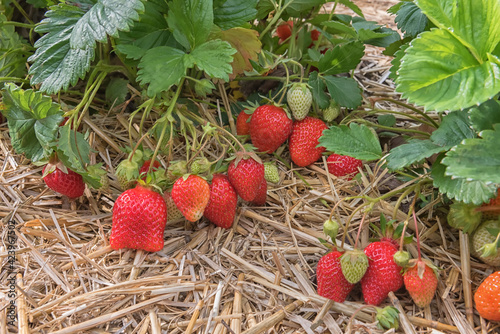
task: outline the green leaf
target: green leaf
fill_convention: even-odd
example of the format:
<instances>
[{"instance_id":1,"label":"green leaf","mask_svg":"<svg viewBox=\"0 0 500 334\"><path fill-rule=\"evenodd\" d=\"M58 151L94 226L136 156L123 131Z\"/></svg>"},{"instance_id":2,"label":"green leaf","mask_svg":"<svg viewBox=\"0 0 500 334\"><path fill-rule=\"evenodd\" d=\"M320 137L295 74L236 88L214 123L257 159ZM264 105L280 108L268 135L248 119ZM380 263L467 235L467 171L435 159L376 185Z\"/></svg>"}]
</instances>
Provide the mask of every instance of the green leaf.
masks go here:
<instances>
[{"instance_id":1,"label":"green leaf","mask_svg":"<svg viewBox=\"0 0 500 334\"><path fill-rule=\"evenodd\" d=\"M31 90L24 90L13 84L7 83L2 91L3 101L6 107L4 112L8 120L9 132L13 147L18 154L25 154L27 158L34 162L44 160L48 158L52 151L48 144L56 139L59 126L63 119L62 115L63 113L59 106L48 97L39 92Z\"/></svg>"},{"instance_id":2,"label":"green leaf","mask_svg":"<svg viewBox=\"0 0 500 334\"><path fill-rule=\"evenodd\" d=\"M148 50L138 65L139 69L137 79L143 84L149 84L147 92L150 97L155 96L163 91L169 90L171 86L178 84L182 77L185 76L187 68L184 61L184 56L186 55L183 51L176 48L162 46Z\"/></svg>"},{"instance_id":3,"label":"green leaf","mask_svg":"<svg viewBox=\"0 0 500 334\"><path fill-rule=\"evenodd\" d=\"M214 23L224 30L241 26L247 22L254 20L256 18L257 12L256 8L258 0L215 0L213 9L214 15Z\"/></svg>"},{"instance_id":4,"label":"green leaf","mask_svg":"<svg viewBox=\"0 0 500 334\"><path fill-rule=\"evenodd\" d=\"M66 166L72 170L80 174L85 172L84 166L90 162L89 156L91 148L88 142L85 138L83 134L72 129L70 124L68 124L59 128L59 132L60 136L56 142L51 143L53 148L56 150L58 157L63 163Z\"/></svg>"},{"instance_id":5,"label":"green leaf","mask_svg":"<svg viewBox=\"0 0 500 334\"><path fill-rule=\"evenodd\" d=\"M394 20L400 30L405 33L405 36L410 36L414 37L420 33L424 31L427 25L428 21L427 17L423 14L419 7L413 2L409 1L410 2L403 2L400 8L398 9L396 18Z\"/></svg>"},{"instance_id":6,"label":"green leaf","mask_svg":"<svg viewBox=\"0 0 500 334\"><path fill-rule=\"evenodd\" d=\"M387 157L387 166L389 170L393 171L402 169L438 153L445 151L445 148L434 143L430 140L424 140L412 139L407 143L396 147L390 150L389 154Z\"/></svg>"},{"instance_id":7,"label":"green leaf","mask_svg":"<svg viewBox=\"0 0 500 334\"><path fill-rule=\"evenodd\" d=\"M211 77L221 79L225 81L229 81L228 73L232 73L232 68L231 63L233 59L232 55L236 53L236 50L227 42L220 40L211 40L198 46L187 56L189 60L185 60L188 62L188 67L192 67L191 63L196 65L201 70L205 71L205 73Z\"/></svg>"},{"instance_id":8,"label":"green leaf","mask_svg":"<svg viewBox=\"0 0 500 334\"><path fill-rule=\"evenodd\" d=\"M124 102L129 91L127 85L129 82L128 80L121 78L112 78L106 87L105 96L106 101L110 104L118 105Z\"/></svg>"},{"instance_id":9,"label":"green leaf","mask_svg":"<svg viewBox=\"0 0 500 334\"><path fill-rule=\"evenodd\" d=\"M351 123L349 128L345 125L333 126L323 131L323 135L319 139L319 146L325 147L327 151L335 152L337 154L350 156L358 159L367 161L378 160L382 157L382 150L377 136L365 125L359 125L355 123Z\"/></svg>"},{"instance_id":10,"label":"green leaf","mask_svg":"<svg viewBox=\"0 0 500 334\"><path fill-rule=\"evenodd\" d=\"M484 182L474 180L470 181L460 178L453 178L445 174L447 167L440 162L443 156L442 154L433 165L431 171L431 175L433 179L434 186L438 187L440 192L447 195L449 198L464 202L465 203L472 203L476 205L479 205L490 200L493 196L494 198L497 187L493 184L487 184Z\"/></svg>"},{"instance_id":11,"label":"green leaf","mask_svg":"<svg viewBox=\"0 0 500 334\"><path fill-rule=\"evenodd\" d=\"M166 10L166 6L158 1L148 1L144 3L145 11L139 16L139 20L131 26L130 31L120 32L116 45L116 49L120 52L124 54L129 58L137 60L141 58L148 50L158 46L166 46L175 47L180 46L175 39L169 30L167 22L165 18Z\"/></svg>"},{"instance_id":12,"label":"green leaf","mask_svg":"<svg viewBox=\"0 0 500 334\"><path fill-rule=\"evenodd\" d=\"M420 38L413 40L410 47L406 51L406 55L402 58L399 70L399 76L396 81L398 91L403 93L403 98L407 98L409 102L422 105L427 109L440 111L466 108L483 102L489 99L500 91L500 60L495 59L496 62L487 61L480 63L460 41L455 38L446 30L433 29L434 30L420 34Z\"/></svg>"},{"instance_id":13,"label":"green leaf","mask_svg":"<svg viewBox=\"0 0 500 334\"><path fill-rule=\"evenodd\" d=\"M455 178L461 178L469 180L481 181L487 183L493 183L500 184L500 124L493 125L493 130L485 130L480 133L480 138L466 139L462 143L452 150L448 152L446 156L443 160L443 164L447 165L446 174Z\"/></svg>"},{"instance_id":14,"label":"green leaf","mask_svg":"<svg viewBox=\"0 0 500 334\"><path fill-rule=\"evenodd\" d=\"M341 22L335 21L326 21L321 23L323 25L327 27L328 29L329 27L328 32L336 34L341 33L347 34L349 36L353 38L357 38L357 33L355 29L349 25Z\"/></svg>"},{"instance_id":15,"label":"green leaf","mask_svg":"<svg viewBox=\"0 0 500 334\"><path fill-rule=\"evenodd\" d=\"M347 72L356 68L364 54L364 45L358 41L354 41L349 43L341 45L337 45L335 48L328 50L320 60L318 66L319 71L326 75L333 75Z\"/></svg>"},{"instance_id":16,"label":"green leaf","mask_svg":"<svg viewBox=\"0 0 500 334\"><path fill-rule=\"evenodd\" d=\"M14 26L2 25L7 19L4 15L0 13L0 77L24 77L26 74L26 52L27 46L23 39L16 33Z\"/></svg>"},{"instance_id":17,"label":"green leaf","mask_svg":"<svg viewBox=\"0 0 500 334\"><path fill-rule=\"evenodd\" d=\"M288 1L289 5L286 7L285 12L288 15L294 17L300 17L308 11L312 9L313 7L322 5L327 1L325 0L292 0Z\"/></svg>"},{"instance_id":18,"label":"green leaf","mask_svg":"<svg viewBox=\"0 0 500 334\"><path fill-rule=\"evenodd\" d=\"M392 66L391 65L390 73L389 77L395 80L398 78L399 74L399 69L401 65L401 60L405 54L406 49L411 45L409 44L405 44L401 46L400 50L399 50L395 53L394 58L391 62Z\"/></svg>"},{"instance_id":19,"label":"green leaf","mask_svg":"<svg viewBox=\"0 0 500 334\"><path fill-rule=\"evenodd\" d=\"M476 138L476 133L471 127L471 123L466 109L461 111L454 111L443 117L442 121L438 129L433 132L430 138L436 144L445 148L446 150L458 144L463 140L469 138Z\"/></svg>"},{"instance_id":20,"label":"green leaf","mask_svg":"<svg viewBox=\"0 0 500 334\"><path fill-rule=\"evenodd\" d=\"M36 27L35 31L44 35L35 43L36 53L27 60L33 63L29 72L32 76L31 85L41 84L40 90L50 93L56 93L62 89L66 89L71 85L75 85L79 78L83 78L89 69L91 61L94 60L96 41L106 42L108 35L116 37L119 30L127 30L134 19L138 19L138 12L143 10L143 4L138 0L123 1L119 0L100 0L86 13L80 7L63 4L53 6L46 14L46 18Z\"/></svg>"},{"instance_id":21,"label":"green leaf","mask_svg":"<svg viewBox=\"0 0 500 334\"><path fill-rule=\"evenodd\" d=\"M396 125L396 121L397 121L395 116L391 114L382 114L384 115L379 115L377 118L378 123L381 125L388 127L392 127Z\"/></svg>"},{"instance_id":22,"label":"green leaf","mask_svg":"<svg viewBox=\"0 0 500 334\"><path fill-rule=\"evenodd\" d=\"M329 76L325 76L324 78L328 91L333 99L339 103L342 106L353 109L358 107L362 101L361 91L357 83L354 79L350 78Z\"/></svg>"},{"instance_id":23,"label":"green leaf","mask_svg":"<svg viewBox=\"0 0 500 334\"><path fill-rule=\"evenodd\" d=\"M339 0L338 3L342 4L353 11L355 13L361 17L365 17L364 16L361 10L355 3L350 0Z\"/></svg>"},{"instance_id":24,"label":"green leaf","mask_svg":"<svg viewBox=\"0 0 500 334\"><path fill-rule=\"evenodd\" d=\"M500 24L498 19L500 16L500 3L496 0L419 0L415 2L421 9L424 14L438 27L444 29L450 33L464 45L474 55L479 59L486 60L488 54L493 51L500 41Z\"/></svg>"},{"instance_id":25,"label":"green leaf","mask_svg":"<svg viewBox=\"0 0 500 334\"><path fill-rule=\"evenodd\" d=\"M359 40L360 40L366 44L370 44L375 46L386 47L397 41L401 39L399 33L389 28L385 27L379 27L376 31L367 29L362 29L358 30L358 36Z\"/></svg>"},{"instance_id":26,"label":"green leaf","mask_svg":"<svg viewBox=\"0 0 500 334\"><path fill-rule=\"evenodd\" d=\"M485 130L492 130L494 124L500 123L500 106L499 101L492 99L485 102L478 106L475 106L469 109L469 113L472 126L475 130L479 132Z\"/></svg>"},{"instance_id":27,"label":"green leaf","mask_svg":"<svg viewBox=\"0 0 500 334\"><path fill-rule=\"evenodd\" d=\"M192 50L197 46L202 44L207 41L213 25L214 20L213 9L213 4L212 0L174 0L169 3L169 8L170 8L167 19L169 26L173 31L174 37L182 46L188 50Z\"/></svg>"},{"instance_id":28,"label":"green leaf","mask_svg":"<svg viewBox=\"0 0 500 334\"><path fill-rule=\"evenodd\" d=\"M329 106L330 100L329 96L325 92L326 87L324 81L319 77L317 72L313 72L309 75L309 79L308 83L311 88L312 96L313 94L313 99L317 104L320 109L325 109Z\"/></svg>"}]
</instances>

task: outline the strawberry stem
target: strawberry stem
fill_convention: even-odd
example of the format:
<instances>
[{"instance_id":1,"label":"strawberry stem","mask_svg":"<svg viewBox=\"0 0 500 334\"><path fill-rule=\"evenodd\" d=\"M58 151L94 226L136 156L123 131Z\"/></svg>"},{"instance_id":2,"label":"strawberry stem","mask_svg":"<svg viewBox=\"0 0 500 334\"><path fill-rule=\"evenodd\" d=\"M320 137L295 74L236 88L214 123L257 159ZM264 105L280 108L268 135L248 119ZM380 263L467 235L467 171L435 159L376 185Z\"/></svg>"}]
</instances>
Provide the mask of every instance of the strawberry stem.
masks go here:
<instances>
[{"instance_id":1,"label":"strawberry stem","mask_svg":"<svg viewBox=\"0 0 500 334\"><path fill-rule=\"evenodd\" d=\"M419 234L417 221L414 207L413 206L412 211L413 217L415 225L415 232L417 239L417 243L418 259L419 263L421 260L421 253L420 242L420 238Z\"/></svg>"},{"instance_id":2,"label":"strawberry stem","mask_svg":"<svg viewBox=\"0 0 500 334\"><path fill-rule=\"evenodd\" d=\"M354 249L357 249L357 246L360 235L365 218L367 214L367 212L365 212L362 217L360 224L358 228L358 230L354 246Z\"/></svg>"}]
</instances>

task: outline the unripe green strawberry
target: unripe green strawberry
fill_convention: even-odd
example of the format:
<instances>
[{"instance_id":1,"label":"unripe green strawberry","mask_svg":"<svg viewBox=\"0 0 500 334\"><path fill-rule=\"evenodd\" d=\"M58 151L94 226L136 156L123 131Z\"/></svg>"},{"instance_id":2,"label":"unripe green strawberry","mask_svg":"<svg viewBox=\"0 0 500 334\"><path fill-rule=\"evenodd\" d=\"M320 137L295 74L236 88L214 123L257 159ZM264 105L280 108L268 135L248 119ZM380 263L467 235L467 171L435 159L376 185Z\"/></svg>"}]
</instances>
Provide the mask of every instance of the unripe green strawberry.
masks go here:
<instances>
[{"instance_id":1,"label":"unripe green strawberry","mask_svg":"<svg viewBox=\"0 0 500 334\"><path fill-rule=\"evenodd\" d=\"M407 267L408 264L410 260L410 254L406 251L404 251L400 250L395 253L393 257L395 263L399 266L404 268Z\"/></svg>"},{"instance_id":2,"label":"unripe green strawberry","mask_svg":"<svg viewBox=\"0 0 500 334\"><path fill-rule=\"evenodd\" d=\"M492 266L500 266L500 253L498 250L495 255L489 256L483 256L483 247L494 242L495 242L497 234L500 232L500 220L489 220L481 223L472 236L471 253L475 254L479 257L481 261Z\"/></svg>"},{"instance_id":3,"label":"unripe green strawberry","mask_svg":"<svg viewBox=\"0 0 500 334\"><path fill-rule=\"evenodd\" d=\"M355 250L345 252L340 259L342 272L347 281L354 284L360 281L366 272L369 264L368 259L366 255L363 251L357 249L353 249Z\"/></svg>"},{"instance_id":4,"label":"unripe green strawberry","mask_svg":"<svg viewBox=\"0 0 500 334\"><path fill-rule=\"evenodd\" d=\"M336 101L332 100L331 99L330 104L327 108L323 110L323 120L326 122L330 122L337 118L339 116L340 112L340 107Z\"/></svg>"},{"instance_id":5,"label":"unripe green strawberry","mask_svg":"<svg viewBox=\"0 0 500 334\"><path fill-rule=\"evenodd\" d=\"M325 221L323 225L323 230L324 234L330 237L332 242L335 243L335 241L340 227L338 223L339 222L329 219Z\"/></svg>"},{"instance_id":6,"label":"unripe green strawberry","mask_svg":"<svg viewBox=\"0 0 500 334\"><path fill-rule=\"evenodd\" d=\"M264 176L266 181L273 183L279 183L280 179L279 172L277 167L274 163L270 162L266 162L265 164L264 162Z\"/></svg>"},{"instance_id":7,"label":"unripe green strawberry","mask_svg":"<svg viewBox=\"0 0 500 334\"><path fill-rule=\"evenodd\" d=\"M311 92L306 84L302 83L294 83L287 93L287 103L291 110L293 115L296 120L300 120L304 119L307 115L312 104L312 96Z\"/></svg>"}]
</instances>

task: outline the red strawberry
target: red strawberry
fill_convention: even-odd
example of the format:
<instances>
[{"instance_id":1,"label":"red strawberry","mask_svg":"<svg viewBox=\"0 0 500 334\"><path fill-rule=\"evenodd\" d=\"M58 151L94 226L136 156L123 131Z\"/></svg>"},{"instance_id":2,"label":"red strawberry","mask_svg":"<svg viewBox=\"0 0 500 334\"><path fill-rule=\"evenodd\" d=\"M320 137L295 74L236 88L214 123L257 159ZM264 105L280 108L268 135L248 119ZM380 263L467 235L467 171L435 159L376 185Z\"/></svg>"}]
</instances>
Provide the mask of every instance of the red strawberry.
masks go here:
<instances>
[{"instance_id":1,"label":"red strawberry","mask_svg":"<svg viewBox=\"0 0 500 334\"><path fill-rule=\"evenodd\" d=\"M250 125L250 135L252 143L260 152L272 153L284 143L291 134L293 122L282 108L272 105L264 105L259 107L255 110L249 123Z\"/></svg>"},{"instance_id":2,"label":"red strawberry","mask_svg":"<svg viewBox=\"0 0 500 334\"><path fill-rule=\"evenodd\" d=\"M113 249L131 248L132 249L141 249L146 251L155 252L161 250L164 245L163 235L167 219L167 208L162 196L149 188L138 185L135 188L127 190L121 194L115 202L113 209L110 243Z\"/></svg>"},{"instance_id":3,"label":"red strawberry","mask_svg":"<svg viewBox=\"0 0 500 334\"><path fill-rule=\"evenodd\" d=\"M436 290L438 282L436 272L432 267L421 260L416 262L416 264L408 269L404 274L404 284L406 289L409 293L415 304L420 307L423 308L430 305Z\"/></svg>"},{"instance_id":4,"label":"red strawberry","mask_svg":"<svg viewBox=\"0 0 500 334\"><path fill-rule=\"evenodd\" d=\"M149 159L144 162L139 171L139 174L142 180L146 182L147 174L151 164L151 159ZM160 162L156 160L155 159L152 170L153 172L157 170L160 166Z\"/></svg>"},{"instance_id":5,"label":"red strawberry","mask_svg":"<svg viewBox=\"0 0 500 334\"><path fill-rule=\"evenodd\" d=\"M171 194L168 190L164 192L163 197L166 203L167 209L167 220L173 220L178 219L183 217L183 215L177 207L171 196Z\"/></svg>"},{"instance_id":6,"label":"red strawberry","mask_svg":"<svg viewBox=\"0 0 500 334\"><path fill-rule=\"evenodd\" d=\"M237 135L241 135L241 136L250 134L250 128L249 124L248 119L251 115L252 114L248 114L244 111L241 111L238 115L236 122L236 125Z\"/></svg>"},{"instance_id":7,"label":"red strawberry","mask_svg":"<svg viewBox=\"0 0 500 334\"><path fill-rule=\"evenodd\" d=\"M364 251L369 259L369 266L361 281L362 291L365 302L371 305L380 305L391 291L395 292L401 288L403 284L403 277L401 273L402 268L395 263L393 257L397 250L398 249L388 242L373 242L366 247Z\"/></svg>"},{"instance_id":8,"label":"red strawberry","mask_svg":"<svg viewBox=\"0 0 500 334\"><path fill-rule=\"evenodd\" d=\"M291 30L293 26L293 21L291 20L288 21L279 25L276 30L276 34L279 38L279 43L282 43L291 36Z\"/></svg>"},{"instance_id":9,"label":"red strawberry","mask_svg":"<svg viewBox=\"0 0 500 334\"><path fill-rule=\"evenodd\" d=\"M228 177L222 174L214 174L210 187L210 199L203 215L205 217L216 225L220 227L228 229L232 226L235 217L237 204L237 193L229 181Z\"/></svg>"},{"instance_id":10,"label":"red strawberry","mask_svg":"<svg viewBox=\"0 0 500 334\"><path fill-rule=\"evenodd\" d=\"M250 202L255 205L261 206L265 205L267 198L267 182L264 177L264 179L261 182L261 184L258 189L258 190L256 197Z\"/></svg>"},{"instance_id":11,"label":"red strawberry","mask_svg":"<svg viewBox=\"0 0 500 334\"><path fill-rule=\"evenodd\" d=\"M186 219L192 222L199 220L203 215L203 213L209 201L210 195L210 188L206 180L196 175L190 174L179 178L174 184L172 189L171 196L179 210L180 210Z\"/></svg>"},{"instance_id":12,"label":"red strawberry","mask_svg":"<svg viewBox=\"0 0 500 334\"><path fill-rule=\"evenodd\" d=\"M329 172L334 175L338 177L348 176L349 180L357 174L359 173L358 168L362 166L362 161L349 156L345 156L337 154L331 154L327 159L327 164Z\"/></svg>"},{"instance_id":13,"label":"red strawberry","mask_svg":"<svg viewBox=\"0 0 500 334\"><path fill-rule=\"evenodd\" d=\"M289 148L292 161L297 165L302 167L310 165L319 159L325 150L325 147L316 147L319 143L318 140L321 136L324 130L327 129L327 125L322 120L311 117L307 117L301 121L295 121L293 125L293 130L289 142Z\"/></svg>"},{"instance_id":14,"label":"red strawberry","mask_svg":"<svg viewBox=\"0 0 500 334\"><path fill-rule=\"evenodd\" d=\"M487 203L483 204L481 207L483 214L483 220L491 220L491 219L495 220L499 217L500 213L500 188L497 192L497 196L493 198Z\"/></svg>"},{"instance_id":15,"label":"red strawberry","mask_svg":"<svg viewBox=\"0 0 500 334\"><path fill-rule=\"evenodd\" d=\"M344 276L341 269L340 258L343 254L341 252L334 250L325 255L319 260L316 271L317 277L317 292L320 296L336 301L334 302L343 303L355 285L348 282Z\"/></svg>"},{"instance_id":16,"label":"red strawberry","mask_svg":"<svg viewBox=\"0 0 500 334\"><path fill-rule=\"evenodd\" d=\"M500 271L496 271L488 276L480 285L474 295L474 299L476 306L477 311L482 318L492 321L500 321Z\"/></svg>"},{"instance_id":17,"label":"red strawberry","mask_svg":"<svg viewBox=\"0 0 500 334\"><path fill-rule=\"evenodd\" d=\"M310 32L311 38L313 41L317 41L320 35L320 32L318 30L314 29Z\"/></svg>"},{"instance_id":18,"label":"red strawberry","mask_svg":"<svg viewBox=\"0 0 500 334\"><path fill-rule=\"evenodd\" d=\"M259 188L264 178L264 165L250 157L245 158L245 154L240 152L241 153L237 153L237 158L230 163L228 169L228 174L229 180L235 189L238 195L245 201L251 201L255 199L258 193Z\"/></svg>"},{"instance_id":19,"label":"red strawberry","mask_svg":"<svg viewBox=\"0 0 500 334\"><path fill-rule=\"evenodd\" d=\"M81 175L67 168L59 162L60 163L54 164L49 163L44 167L42 172L44 181L49 188L59 193L67 196L70 198L76 198L82 196L84 192L85 188L85 184ZM62 171L64 170L68 172Z\"/></svg>"}]
</instances>

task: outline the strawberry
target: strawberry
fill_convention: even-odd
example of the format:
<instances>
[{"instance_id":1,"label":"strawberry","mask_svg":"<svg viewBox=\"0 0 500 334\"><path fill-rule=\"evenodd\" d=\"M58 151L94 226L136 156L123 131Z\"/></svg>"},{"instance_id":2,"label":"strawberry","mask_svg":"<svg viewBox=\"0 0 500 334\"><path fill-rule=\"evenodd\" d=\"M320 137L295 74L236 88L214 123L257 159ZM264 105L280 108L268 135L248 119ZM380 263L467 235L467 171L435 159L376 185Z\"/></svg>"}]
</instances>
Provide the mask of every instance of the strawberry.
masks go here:
<instances>
[{"instance_id":1,"label":"strawberry","mask_svg":"<svg viewBox=\"0 0 500 334\"><path fill-rule=\"evenodd\" d=\"M369 263L366 254L362 251L358 249L355 249L350 251L345 252L340 259L342 272L347 281L354 284L360 281L366 272L368 268Z\"/></svg>"},{"instance_id":2,"label":"strawberry","mask_svg":"<svg viewBox=\"0 0 500 334\"><path fill-rule=\"evenodd\" d=\"M167 220L173 220L178 219L183 217L183 216L182 212L178 209L175 203L172 198L171 194L168 190L163 193L163 197L166 203L167 209Z\"/></svg>"},{"instance_id":3,"label":"strawberry","mask_svg":"<svg viewBox=\"0 0 500 334\"><path fill-rule=\"evenodd\" d=\"M354 287L354 284L348 282L344 276L341 269L340 258L343 254L336 250L334 250L326 254L319 260L316 271L317 277L317 292L320 296L336 301L334 302L343 303L351 291Z\"/></svg>"},{"instance_id":4,"label":"strawberry","mask_svg":"<svg viewBox=\"0 0 500 334\"><path fill-rule=\"evenodd\" d=\"M251 114L247 114L244 110L239 113L237 117L236 124L237 135L242 136L251 134L250 133L249 123L248 119L250 118Z\"/></svg>"},{"instance_id":5,"label":"strawberry","mask_svg":"<svg viewBox=\"0 0 500 334\"><path fill-rule=\"evenodd\" d=\"M124 248L139 249L151 252L160 251L164 245L163 235L167 219L167 208L162 196L149 188L138 184L135 188L127 190L118 197L113 207L112 220L112 226L110 240L111 247L116 250Z\"/></svg>"},{"instance_id":6,"label":"strawberry","mask_svg":"<svg viewBox=\"0 0 500 334\"><path fill-rule=\"evenodd\" d=\"M265 164L264 162L264 170L265 174L264 175L266 181L273 183L279 183L280 179L279 172L277 167L274 163L270 162L266 162Z\"/></svg>"},{"instance_id":7,"label":"strawberry","mask_svg":"<svg viewBox=\"0 0 500 334\"><path fill-rule=\"evenodd\" d=\"M311 117L307 117L301 121L295 121L293 125L293 130L289 142L289 149L292 161L297 165L302 167L307 166L317 161L325 150L323 146L317 147L319 143L318 140L321 136L324 130L327 129L327 125L322 120Z\"/></svg>"},{"instance_id":8,"label":"strawberry","mask_svg":"<svg viewBox=\"0 0 500 334\"><path fill-rule=\"evenodd\" d=\"M173 201L188 221L194 222L200 219L203 215L203 213L209 201L210 195L210 187L206 180L205 180L199 176L191 174L184 175L186 176L181 177L174 183L171 194Z\"/></svg>"},{"instance_id":9,"label":"strawberry","mask_svg":"<svg viewBox=\"0 0 500 334\"><path fill-rule=\"evenodd\" d=\"M146 182L147 174L151 164L151 159L145 161L139 170L139 174L141 178L144 182ZM157 171L160 166L160 162L156 160L155 161L153 165L152 172Z\"/></svg>"},{"instance_id":10,"label":"strawberry","mask_svg":"<svg viewBox=\"0 0 500 334\"><path fill-rule=\"evenodd\" d=\"M228 176L229 180L235 189L238 195L245 201L251 201L255 199L264 178L264 165L245 153L239 151L235 160L231 161L228 168Z\"/></svg>"},{"instance_id":11,"label":"strawberry","mask_svg":"<svg viewBox=\"0 0 500 334\"><path fill-rule=\"evenodd\" d=\"M323 120L326 122L330 122L332 121L338 117L340 113L340 107L336 101L332 100L331 99L330 104L327 108L323 110Z\"/></svg>"},{"instance_id":12,"label":"strawberry","mask_svg":"<svg viewBox=\"0 0 500 334\"><path fill-rule=\"evenodd\" d=\"M487 220L496 219L500 216L500 190L499 190L496 197L491 199L488 203L483 204L481 207L483 214L483 219Z\"/></svg>"},{"instance_id":13,"label":"strawberry","mask_svg":"<svg viewBox=\"0 0 500 334\"><path fill-rule=\"evenodd\" d=\"M332 174L339 177L347 176L349 181L357 174L359 173L358 168L362 166L362 161L349 156L345 156L337 154L331 154L327 159L328 171Z\"/></svg>"},{"instance_id":14,"label":"strawberry","mask_svg":"<svg viewBox=\"0 0 500 334\"><path fill-rule=\"evenodd\" d=\"M371 305L380 305L391 291L395 292L401 288L403 284L403 278L401 272L402 268L395 263L393 257L398 249L388 242L379 241L369 244L364 251L369 260L369 266L365 274L361 280L362 291L365 302Z\"/></svg>"},{"instance_id":15,"label":"strawberry","mask_svg":"<svg viewBox=\"0 0 500 334\"><path fill-rule=\"evenodd\" d=\"M276 34L279 38L279 42L280 44L287 40L291 35L291 30L293 26L293 21L291 20L288 21L279 25L276 29Z\"/></svg>"},{"instance_id":16,"label":"strawberry","mask_svg":"<svg viewBox=\"0 0 500 334\"><path fill-rule=\"evenodd\" d=\"M438 284L437 273L434 265L425 263L427 261L420 260L415 262L413 266L409 267L404 274L404 284L412 299L416 305L422 308L430 305L435 293Z\"/></svg>"},{"instance_id":17,"label":"strawberry","mask_svg":"<svg viewBox=\"0 0 500 334\"><path fill-rule=\"evenodd\" d=\"M262 179L261 184L258 189L256 197L250 202L255 205L261 206L265 205L267 198L267 182L264 177L264 179Z\"/></svg>"},{"instance_id":18,"label":"strawberry","mask_svg":"<svg viewBox=\"0 0 500 334\"><path fill-rule=\"evenodd\" d=\"M493 321L500 321L500 271L497 271L488 276L480 285L474 295L474 300L476 305L476 309L481 317L488 320Z\"/></svg>"},{"instance_id":19,"label":"strawberry","mask_svg":"<svg viewBox=\"0 0 500 334\"><path fill-rule=\"evenodd\" d=\"M486 254L490 256L484 256L483 253L485 251L484 247L488 244L493 244L496 240L497 235L500 231L500 220L489 220L480 224L479 226L473 234L471 240L471 254L478 256L481 261L492 266L500 266L500 251L497 250L496 243L493 247L493 254Z\"/></svg>"},{"instance_id":20,"label":"strawberry","mask_svg":"<svg viewBox=\"0 0 500 334\"><path fill-rule=\"evenodd\" d=\"M302 83L294 83L287 93L287 103L292 112L295 119L300 121L306 117L312 104L312 95L310 90L306 84Z\"/></svg>"},{"instance_id":21,"label":"strawberry","mask_svg":"<svg viewBox=\"0 0 500 334\"><path fill-rule=\"evenodd\" d=\"M250 137L253 145L261 152L268 153L272 153L282 145L287 140L291 133L293 123L286 113L283 108L272 105L264 105L255 109L255 110L249 123L250 125Z\"/></svg>"},{"instance_id":22,"label":"strawberry","mask_svg":"<svg viewBox=\"0 0 500 334\"><path fill-rule=\"evenodd\" d=\"M85 188L85 184L81 175L71 170L64 166L61 162L54 163L56 164L50 163L44 167L42 172L44 181L49 188L57 192L70 198L77 198L83 195Z\"/></svg>"},{"instance_id":23,"label":"strawberry","mask_svg":"<svg viewBox=\"0 0 500 334\"><path fill-rule=\"evenodd\" d=\"M207 206L204 211L203 216L218 226L227 229L231 227L235 218L237 203L237 194L234 188L229 181L228 177L222 174L214 174L210 187L210 198Z\"/></svg>"},{"instance_id":24,"label":"strawberry","mask_svg":"<svg viewBox=\"0 0 500 334\"><path fill-rule=\"evenodd\" d=\"M320 35L320 32L318 30L314 29L312 30L311 30L310 34L311 38L313 41L317 41Z\"/></svg>"}]
</instances>

